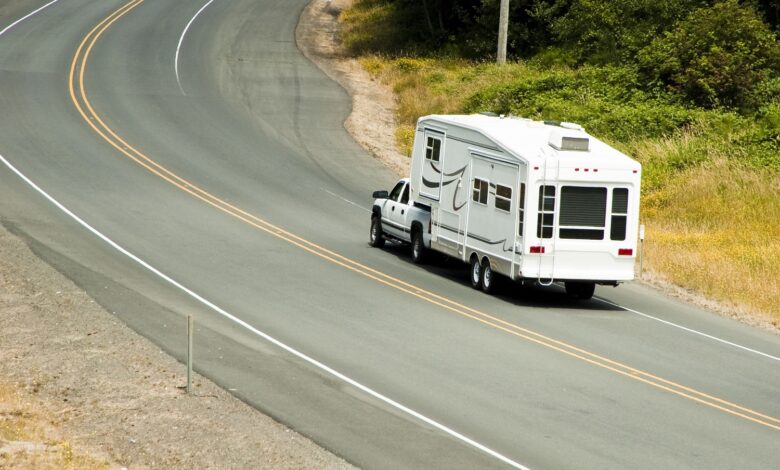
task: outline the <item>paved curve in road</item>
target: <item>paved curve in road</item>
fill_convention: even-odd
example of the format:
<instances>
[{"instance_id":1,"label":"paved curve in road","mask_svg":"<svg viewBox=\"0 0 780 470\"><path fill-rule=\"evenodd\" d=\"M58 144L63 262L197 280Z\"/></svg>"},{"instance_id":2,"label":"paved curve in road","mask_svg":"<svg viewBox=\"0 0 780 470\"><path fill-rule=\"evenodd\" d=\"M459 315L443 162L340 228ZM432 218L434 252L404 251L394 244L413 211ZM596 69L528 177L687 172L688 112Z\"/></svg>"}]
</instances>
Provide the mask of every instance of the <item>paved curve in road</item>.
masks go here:
<instances>
[{"instance_id":1,"label":"paved curve in road","mask_svg":"<svg viewBox=\"0 0 780 470\"><path fill-rule=\"evenodd\" d=\"M0 216L4 225L27 240L37 254L75 281L122 320L180 358L184 348L184 314L197 317L196 368L253 405L356 464L371 468L491 468L513 463L533 468L773 468L780 457L780 342L779 337L695 310L636 285L599 289L593 302L571 302L556 288L542 290L505 288L492 298L470 289L465 271L446 261L414 267L404 248L369 249L366 241L371 190L390 187L395 178L351 141L341 125L349 110L349 97L301 55L294 44L294 29L305 0L241 0L189 1L59 0L0 34L0 156ZM47 3L40 0L11 0L0 12L1 29ZM55 206L10 168L14 168L91 227L138 258L134 261ZM243 325L218 313L192 294L235 316ZM258 330L284 344L288 350L257 335ZM350 377L351 384L320 365ZM190 290L176 288L160 274Z\"/></svg>"}]
</instances>

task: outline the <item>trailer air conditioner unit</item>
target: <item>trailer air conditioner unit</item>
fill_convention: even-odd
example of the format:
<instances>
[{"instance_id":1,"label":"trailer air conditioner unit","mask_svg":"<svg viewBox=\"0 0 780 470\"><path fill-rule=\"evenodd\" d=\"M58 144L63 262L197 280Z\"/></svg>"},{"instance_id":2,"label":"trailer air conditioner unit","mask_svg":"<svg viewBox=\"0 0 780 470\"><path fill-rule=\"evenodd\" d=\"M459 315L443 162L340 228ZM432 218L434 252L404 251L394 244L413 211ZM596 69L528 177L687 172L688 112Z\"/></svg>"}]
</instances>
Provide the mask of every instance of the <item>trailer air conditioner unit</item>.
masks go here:
<instances>
[{"instance_id":1,"label":"trailer air conditioner unit","mask_svg":"<svg viewBox=\"0 0 780 470\"><path fill-rule=\"evenodd\" d=\"M567 132L562 132L561 130L555 129L550 134L548 143L555 149L561 151L581 151L585 152L589 151L589 139L586 134L578 135L572 133L571 131Z\"/></svg>"}]
</instances>

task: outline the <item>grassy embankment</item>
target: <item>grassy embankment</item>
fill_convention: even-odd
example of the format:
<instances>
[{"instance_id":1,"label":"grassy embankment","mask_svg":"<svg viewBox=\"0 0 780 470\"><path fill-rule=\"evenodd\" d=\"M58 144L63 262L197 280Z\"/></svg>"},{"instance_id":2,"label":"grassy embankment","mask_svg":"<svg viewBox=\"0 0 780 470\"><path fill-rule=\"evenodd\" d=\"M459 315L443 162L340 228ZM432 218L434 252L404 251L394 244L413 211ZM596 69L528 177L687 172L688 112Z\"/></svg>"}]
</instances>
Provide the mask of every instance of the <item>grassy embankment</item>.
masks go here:
<instances>
[{"instance_id":1,"label":"grassy embankment","mask_svg":"<svg viewBox=\"0 0 780 470\"><path fill-rule=\"evenodd\" d=\"M52 438L49 429L55 427L57 422L61 418L47 411L24 392L16 387L0 383L0 448L6 447L7 451L0 452L0 468L37 469L74 469L95 470L109 468L109 464L92 457L75 453L68 442Z\"/></svg>"},{"instance_id":2,"label":"grassy embankment","mask_svg":"<svg viewBox=\"0 0 780 470\"><path fill-rule=\"evenodd\" d=\"M392 87L398 97L398 145L404 153L409 154L417 117L437 113L470 113L488 111L533 118L578 122L593 134L643 163L642 223L646 224L645 268L674 283L720 301L740 305L769 315L780 326L780 103L767 104L750 116L723 110L707 110L687 105L670 95L643 91L632 68L552 65L549 56L500 66L490 63L427 54L385 55L365 51L382 49L382 41L391 44L396 33L389 22L383 21L387 6L380 2L360 2L342 14L344 44L371 74Z\"/></svg>"}]
</instances>

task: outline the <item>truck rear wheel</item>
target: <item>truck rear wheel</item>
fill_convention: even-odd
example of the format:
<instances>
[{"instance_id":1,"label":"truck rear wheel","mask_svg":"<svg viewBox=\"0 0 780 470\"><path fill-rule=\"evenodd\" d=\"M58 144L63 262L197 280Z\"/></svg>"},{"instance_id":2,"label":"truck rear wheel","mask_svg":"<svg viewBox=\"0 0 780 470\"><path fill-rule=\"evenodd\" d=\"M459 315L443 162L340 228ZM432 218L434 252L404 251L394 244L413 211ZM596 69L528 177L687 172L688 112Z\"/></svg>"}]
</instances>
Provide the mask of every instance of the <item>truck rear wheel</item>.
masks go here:
<instances>
[{"instance_id":1,"label":"truck rear wheel","mask_svg":"<svg viewBox=\"0 0 780 470\"><path fill-rule=\"evenodd\" d=\"M369 246L380 248L384 246L385 242L382 229L381 219L378 215L371 218L371 224L369 238Z\"/></svg>"},{"instance_id":2,"label":"truck rear wheel","mask_svg":"<svg viewBox=\"0 0 780 470\"><path fill-rule=\"evenodd\" d=\"M595 290L595 283L589 282L581 282L569 281L565 283L565 288L567 295L571 298L579 300L587 300L591 299L594 294Z\"/></svg>"},{"instance_id":3,"label":"truck rear wheel","mask_svg":"<svg viewBox=\"0 0 780 470\"><path fill-rule=\"evenodd\" d=\"M479 259L476 255L471 258L470 280L472 286L476 289L480 289L482 285L482 267L480 263Z\"/></svg>"},{"instance_id":4,"label":"truck rear wheel","mask_svg":"<svg viewBox=\"0 0 780 470\"><path fill-rule=\"evenodd\" d=\"M412 259L413 263L418 264L422 264L424 261L426 256L425 251L425 247L422 234L419 229L413 232L411 241Z\"/></svg>"}]
</instances>

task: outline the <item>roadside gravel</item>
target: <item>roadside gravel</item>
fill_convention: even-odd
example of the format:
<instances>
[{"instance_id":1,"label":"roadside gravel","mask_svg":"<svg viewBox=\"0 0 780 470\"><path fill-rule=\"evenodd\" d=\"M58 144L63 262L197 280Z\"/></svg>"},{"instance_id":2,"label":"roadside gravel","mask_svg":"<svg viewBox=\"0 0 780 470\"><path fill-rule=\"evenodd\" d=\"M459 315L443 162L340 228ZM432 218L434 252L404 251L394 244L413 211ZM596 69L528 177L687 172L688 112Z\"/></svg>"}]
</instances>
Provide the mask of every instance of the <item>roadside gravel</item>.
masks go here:
<instances>
[{"instance_id":1,"label":"roadside gravel","mask_svg":"<svg viewBox=\"0 0 780 470\"><path fill-rule=\"evenodd\" d=\"M5 220L0 220L0 323L0 468L120 468L137 469L156 468L175 469L236 468L345 469L354 467L244 403L205 378L195 374L193 394L187 395L182 388L186 380L186 368L97 304L79 287L35 256L25 243L6 229ZM0 29L46 2L41 0L4 0L0 5Z\"/></svg>"},{"instance_id":2,"label":"roadside gravel","mask_svg":"<svg viewBox=\"0 0 780 470\"><path fill-rule=\"evenodd\" d=\"M46 452L47 443L64 441L77 452L108 462L112 468L351 468L347 463L245 404L203 377L195 376L193 394L189 396L180 388L186 381L185 367L103 309L72 282L37 258L24 243L4 228L0 228L0 385L15 390L33 411L30 417L38 417L47 427L39 446L26 442L26 452ZM21 444L2 440L0 433L0 469L13 462L2 449L13 449ZM0 398L0 422L20 416ZM35 464L18 468L39 468Z\"/></svg>"}]
</instances>

